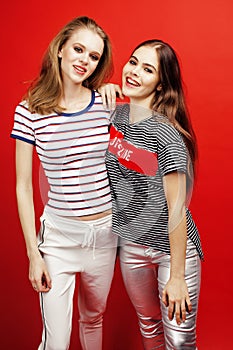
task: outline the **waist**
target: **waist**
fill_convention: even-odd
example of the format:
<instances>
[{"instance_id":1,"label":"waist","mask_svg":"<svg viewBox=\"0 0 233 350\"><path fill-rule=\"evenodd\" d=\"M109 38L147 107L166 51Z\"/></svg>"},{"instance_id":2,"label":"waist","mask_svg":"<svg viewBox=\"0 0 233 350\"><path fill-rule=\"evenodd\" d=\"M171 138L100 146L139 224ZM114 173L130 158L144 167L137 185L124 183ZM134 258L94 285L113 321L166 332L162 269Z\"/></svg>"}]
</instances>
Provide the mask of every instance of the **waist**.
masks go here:
<instances>
[{"instance_id":1,"label":"waist","mask_svg":"<svg viewBox=\"0 0 233 350\"><path fill-rule=\"evenodd\" d=\"M112 215L112 210L106 210L106 211L99 213L90 215L80 216L79 217L75 216L71 217L72 216L63 216L64 218L76 220L81 221L91 221L100 219L110 215L111 213Z\"/></svg>"}]
</instances>

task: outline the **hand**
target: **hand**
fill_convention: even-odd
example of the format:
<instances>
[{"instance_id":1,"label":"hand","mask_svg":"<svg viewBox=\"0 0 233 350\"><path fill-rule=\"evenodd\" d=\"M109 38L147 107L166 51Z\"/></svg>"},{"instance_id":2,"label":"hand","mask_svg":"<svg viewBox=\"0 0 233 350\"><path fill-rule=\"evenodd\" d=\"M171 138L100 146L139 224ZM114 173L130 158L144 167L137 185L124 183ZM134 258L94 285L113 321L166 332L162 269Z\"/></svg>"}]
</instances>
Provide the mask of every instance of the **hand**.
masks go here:
<instances>
[{"instance_id":1,"label":"hand","mask_svg":"<svg viewBox=\"0 0 233 350\"><path fill-rule=\"evenodd\" d=\"M184 278L170 278L163 291L162 296L162 301L167 308L168 306L168 316L169 320L172 320L174 316L178 325L179 325L186 320L186 312L191 312L192 308L191 302L189 296L187 286Z\"/></svg>"},{"instance_id":2,"label":"hand","mask_svg":"<svg viewBox=\"0 0 233 350\"><path fill-rule=\"evenodd\" d=\"M122 99L124 99L124 94L123 96L122 91L119 85L111 83L106 83L108 84L103 84L99 89L98 87L98 91L101 95L103 103L105 109L114 110L116 106L116 97L118 97Z\"/></svg>"},{"instance_id":3,"label":"hand","mask_svg":"<svg viewBox=\"0 0 233 350\"><path fill-rule=\"evenodd\" d=\"M35 291L40 292L48 292L52 287L52 285L51 280L44 261L39 252L32 257L30 258L29 275L29 279Z\"/></svg>"}]
</instances>

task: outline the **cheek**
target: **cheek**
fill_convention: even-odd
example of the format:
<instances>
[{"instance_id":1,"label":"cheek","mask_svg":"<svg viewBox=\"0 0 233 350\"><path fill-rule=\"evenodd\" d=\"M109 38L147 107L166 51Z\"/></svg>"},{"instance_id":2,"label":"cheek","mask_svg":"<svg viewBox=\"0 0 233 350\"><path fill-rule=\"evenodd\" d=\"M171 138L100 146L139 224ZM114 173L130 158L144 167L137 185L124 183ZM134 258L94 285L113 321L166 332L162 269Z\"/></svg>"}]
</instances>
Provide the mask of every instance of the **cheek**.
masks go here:
<instances>
[{"instance_id":1,"label":"cheek","mask_svg":"<svg viewBox=\"0 0 233 350\"><path fill-rule=\"evenodd\" d=\"M65 51L63 51L61 59L61 63L64 67L67 63L68 65L68 62L72 60L71 55L71 54Z\"/></svg>"},{"instance_id":2,"label":"cheek","mask_svg":"<svg viewBox=\"0 0 233 350\"><path fill-rule=\"evenodd\" d=\"M148 90L150 90L152 92L156 90L156 87L158 83L156 79L156 81L153 79L147 79L146 83L145 81Z\"/></svg>"},{"instance_id":3,"label":"cheek","mask_svg":"<svg viewBox=\"0 0 233 350\"><path fill-rule=\"evenodd\" d=\"M127 64L123 67L122 72L122 84L126 83L125 82L125 79L127 75L129 72L128 65Z\"/></svg>"},{"instance_id":4,"label":"cheek","mask_svg":"<svg viewBox=\"0 0 233 350\"><path fill-rule=\"evenodd\" d=\"M123 67L122 72L122 77L124 77L124 74L125 76L128 70L128 65L127 64Z\"/></svg>"},{"instance_id":5,"label":"cheek","mask_svg":"<svg viewBox=\"0 0 233 350\"><path fill-rule=\"evenodd\" d=\"M91 66L91 72L94 72L96 69L98 65L99 61L96 62L97 61L91 62L90 68Z\"/></svg>"}]
</instances>

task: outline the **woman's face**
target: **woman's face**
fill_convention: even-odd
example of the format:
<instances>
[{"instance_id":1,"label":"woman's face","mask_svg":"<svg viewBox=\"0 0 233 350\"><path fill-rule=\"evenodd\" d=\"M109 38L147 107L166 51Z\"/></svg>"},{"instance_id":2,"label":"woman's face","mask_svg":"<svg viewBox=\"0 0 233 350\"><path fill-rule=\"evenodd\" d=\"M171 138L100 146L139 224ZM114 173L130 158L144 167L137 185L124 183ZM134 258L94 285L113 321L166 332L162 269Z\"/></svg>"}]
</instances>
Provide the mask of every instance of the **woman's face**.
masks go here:
<instances>
[{"instance_id":1,"label":"woman's face","mask_svg":"<svg viewBox=\"0 0 233 350\"><path fill-rule=\"evenodd\" d=\"M157 53L155 47L146 46L142 46L135 51L126 64L123 69L122 78L122 86L123 94L129 97L131 102L142 105L147 108L151 108L153 99L155 95L156 90L160 90L161 88L159 73L159 62Z\"/></svg>"},{"instance_id":2,"label":"woman's face","mask_svg":"<svg viewBox=\"0 0 233 350\"><path fill-rule=\"evenodd\" d=\"M73 84L80 84L90 76L95 70L103 53L104 47L104 43L102 39L99 35L92 31L88 29L81 28L76 30L63 46L58 55L61 59L61 72L63 80L63 83L69 86Z\"/></svg>"}]
</instances>

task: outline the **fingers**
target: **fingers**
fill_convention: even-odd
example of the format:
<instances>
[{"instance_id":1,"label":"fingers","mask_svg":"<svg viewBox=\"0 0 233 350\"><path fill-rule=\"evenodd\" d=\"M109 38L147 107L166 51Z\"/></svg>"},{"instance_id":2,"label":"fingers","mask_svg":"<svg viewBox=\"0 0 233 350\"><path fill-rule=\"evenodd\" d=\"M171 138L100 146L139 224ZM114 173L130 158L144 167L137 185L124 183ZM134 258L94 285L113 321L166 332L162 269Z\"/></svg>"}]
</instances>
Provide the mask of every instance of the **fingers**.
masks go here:
<instances>
[{"instance_id":1,"label":"fingers","mask_svg":"<svg viewBox=\"0 0 233 350\"><path fill-rule=\"evenodd\" d=\"M185 322L186 318L186 304L184 300L181 304L180 318L182 322Z\"/></svg>"},{"instance_id":2,"label":"fingers","mask_svg":"<svg viewBox=\"0 0 233 350\"><path fill-rule=\"evenodd\" d=\"M114 110L116 105L116 91L115 84L109 84L104 88L106 88L105 91L106 101L106 105L109 110Z\"/></svg>"},{"instance_id":3,"label":"fingers","mask_svg":"<svg viewBox=\"0 0 233 350\"><path fill-rule=\"evenodd\" d=\"M169 302L168 309L168 317L170 321L174 318L174 314L175 312L174 307L175 309L175 303L173 302Z\"/></svg>"},{"instance_id":4,"label":"fingers","mask_svg":"<svg viewBox=\"0 0 233 350\"><path fill-rule=\"evenodd\" d=\"M31 283L34 290L38 292L48 292L52 287L51 279L49 273L48 273L46 265L43 259L40 254L38 255L37 255L31 259L30 258L29 273L29 279Z\"/></svg>"},{"instance_id":5,"label":"fingers","mask_svg":"<svg viewBox=\"0 0 233 350\"><path fill-rule=\"evenodd\" d=\"M52 288L50 287L49 287L45 285L44 285L39 281L35 282L32 284L34 290L38 292L47 292Z\"/></svg>"},{"instance_id":6,"label":"fingers","mask_svg":"<svg viewBox=\"0 0 233 350\"><path fill-rule=\"evenodd\" d=\"M162 295L162 301L163 303L167 308L168 304L168 296L165 290L163 290Z\"/></svg>"},{"instance_id":7,"label":"fingers","mask_svg":"<svg viewBox=\"0 0 233 350\"><path fill-rule=\"evenodd\" d=\"M119 85L110 83L102 85L99 89L98 87L98 91L101 95L103 103L103 105L105 109L114 110L116 106L116 98L118 97L122 99L124 99L124 94L123 96L122 91Z\"/></svg>"},{"instance_id":8,"label":"fingers","mask_svg":"<svg viewBox=\"0 0 233 350\"><path fill-rule=\"evenodd\" d=\"M186 312L185 307L183 311L181 305L181 303L180 302L176 302L174 306L175 310L174 317L175 315L176 322L179 326L182 322L182 318L184 315L184 322L186 318Z\"/></svg>"},{"instance_id":9,"label":"fingers","mask_svg":"<svg viewBox=\"0 0 233 350\"><path fill-rule=\"evenodd\" d=\"M186 320L187 313L190 313L192 309L192 306L189 297L187 297L187 300L181 300L183 301L177 300L176 301L169 299L171 300L168 300L168 296L163 292L162 297L162 301L167 308L168 306L168 317L171 322L175 316L176 323L179 325Z\"/></svg>"},{"instance_id":10,"label":"fingers","mask_svg":"<svg viewBox=\"0 0 233 350\"><path fill-rule=\"evenodd\" d=\"M107 101L106 96L104 92L101 92L100 88L98 91L101 95L104 109L107 109Z\"/></svg>"},{"instance_id":11,"label":"fingers","mask_svg":"<svg viewBox=\"0 0 233 350\"><path fill-rule=\"evenodd\" d=\"M119 97L120 99L124 99L124 96L121 89L119 85L115 85L115 90L118 98Z\"/></svg>"},{"instance_id":12,"label":"fingers","mask_svg":"<svg viewBox=\"0 0 233 350\"><path fill-rule=\"evenodd\" d=\"M52 284L51 279L47 271L46 271L42 277L42 284L50 289L52 288Z\"/></svg>"},{"instance_id":13,"label":"fingers","mask_svg":"<svg viewBox=\"0 0 233 350\"><path fill-rule=\"evenodd\" d=\"M38 292L48 292L52 287L51 279L50 278L48 273L47 272L43 274L41 278L37 279L35 279L31 280L31 283L34 290Z\"/></svg>"},{"instance_id":14,"label":"fingers","mask_svg":"<svg viewBox=\"0 0 233 350\"><path fill-rule=\"evenodd\" d=\"M186 318L186 311L184 308L184 314L181 307L181 303L179 302L175 302L170 300L169 302L168 309L168 317L171 322L175 316L175 319L178 325L179 325L183 322L182 321L184 322Z\"/></svg>"},{"instance_id":15,"label":"fingers","mask_svg":"<svg viewBox=\"0 0 233 350\"><path fill-rule=\"evenodd\" d=\"M185 304L185 308L188 313L190 313L192 310L192 306L189 296L186 298Z\"/></svg>"}]
</instances>

